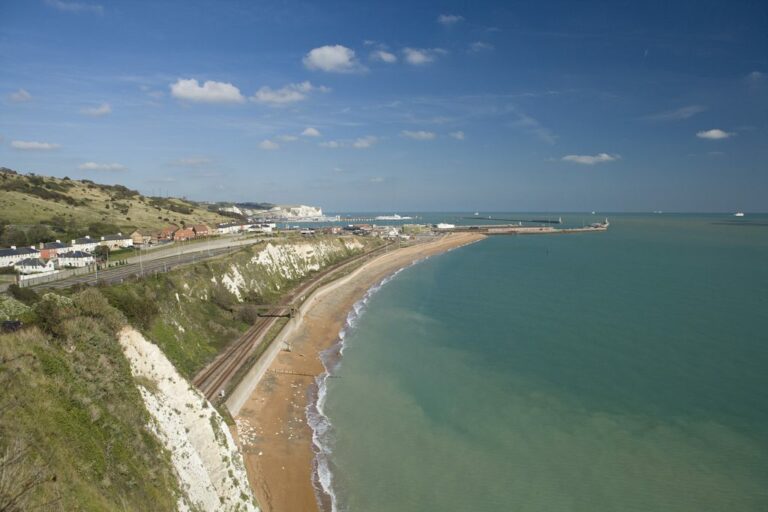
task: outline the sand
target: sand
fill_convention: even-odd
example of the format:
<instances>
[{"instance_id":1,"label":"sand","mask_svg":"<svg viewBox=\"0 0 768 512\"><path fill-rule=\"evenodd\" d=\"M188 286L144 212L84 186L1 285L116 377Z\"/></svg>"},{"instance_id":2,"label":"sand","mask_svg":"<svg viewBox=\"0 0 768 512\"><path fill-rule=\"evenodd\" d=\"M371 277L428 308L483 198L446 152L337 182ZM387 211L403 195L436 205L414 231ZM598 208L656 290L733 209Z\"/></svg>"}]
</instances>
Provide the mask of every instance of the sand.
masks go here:
<instances>
[{"instance_id":1,"label":"sand","mask_svg":"<svg viewBox=\"0 0 768 512\"><path fill-rule=\"evenodd\" d=\"M321 510L313 483L314 454L311 429L307 424L306 413L307 405L315 388L315 377L325 371L318 354L334 344L354 303L363 297L367 290L387 276L419 259L446 251L482 239L482 235L471 233L456 233L444 236L434 241L394 250L367 263L347 278L343 278L317 292L311 305L300 318L291 321L298 322L288 340L292 351L280 351L275 357L265 375L242 406L236 418L238 439L244 458L250 484L264 512L311 512Z\"/></svg>"}]
</instances>

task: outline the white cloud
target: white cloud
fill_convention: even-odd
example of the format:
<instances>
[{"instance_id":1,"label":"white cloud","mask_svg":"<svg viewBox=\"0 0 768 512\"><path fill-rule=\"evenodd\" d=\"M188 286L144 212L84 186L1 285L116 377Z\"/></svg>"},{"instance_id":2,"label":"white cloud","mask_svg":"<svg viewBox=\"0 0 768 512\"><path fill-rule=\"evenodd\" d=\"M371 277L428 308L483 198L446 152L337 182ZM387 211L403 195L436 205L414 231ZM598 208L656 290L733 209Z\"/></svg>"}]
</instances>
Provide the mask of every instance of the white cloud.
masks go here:
<instances>
[{"instance_id":1,"label":"white cloud","mask_svg":"<svg viewBox=\"0 0 768 512\"><path fill-rule=\"evenodd\" d=\"M304 66L312 70L319 70L327 72L348 73L363 71L365 68L357 61L355 51L342 45L327 45L310 50L303 59Z\"/></svg>"},{"instance_id":2,"label":"white cloud","mask_svg":"<svg viewBox=\"0 0 768 512\"><path fill-rule=\"evenodd\" d=\"M372 183L381 183L385 181L383 177L377 176L376 177L372 177L368 180Z\"/></svg>"},{"instance_id":3,"label":"white cloud","mask_svg":"<svg viewBox=\"0 0 768 512\"><path fill-rule=\"evenodd\" d=\"M259 148L263 150L276 150L280 148L280 145L270 140L266 139L259 143Z\"/></svg>"},{"instance_id":4,"label":"white cloud","mask_svg":"<svg viewBox=\"0 0 768 512\"><path fill-rule=\"evenodd\" d=\"M9 99L13 102L17 103L28 102L33 98L29 92L22 88L13 93L9 94Z\"/></svg>"},{"instance_id":5,"label":"white cloud","mask_svg":"<svg viewBox=\"0 0 768 512\"><path fill-rule=\"evenodd\" d=\"M404 130L400 133L403 137L410 138L416 140L434 140L436 137L436 133L432 132L420 130L421 131L414 131Z\"/></svg>"},{"instance_id":6,"label":"white cloud","mask_svg":"<svg viewBox=\"0 0 768 512\"><path fill-rule=\"evenodd\" d=\"M86 162L80 165L79 164L79 169L89 171L96 171L117 172L126 170L126 166L116 163L104 163L90 162Z\"/></svg>"},{"instance_id":7,"label":"white cloud","mask_svg":"<svg viewBox=\"0 0 768 512\"><path fill-rule=\"evenodd\" d=\"M325 141L318 143L319 147L334 149L349 147L360 149L366 149L371 147L378 142L378 138L374 136L368 136L360 137L353 140L335 140Z\"/></svg>"},{"instance_id":8,"label":"white cloud","mask_svg":"<svg viewBox=\"0 0 768 512\"><path fill-rule=\"evenodd\" d=\"M449 14L442 14L438 16L436 21L442 25L447 27L452 26L464 20L464 16Z\"/></svg>"},{"instance_id":9,"label":"white cloud","mask_svg":"<svg viewBox=\"0 0 768 512\"><path fill-rule=\"evenodd\" d=\"M103 14L103 6L96 4L92 4L77 2L68 2L61 0L46 0L46 4L59 10L69 12L90 12L99 14Z\"/></svg>"},{"instance_id":10,"label":"white cloud","mask_svg":"<svg viewBox=\"0 0 768 512\"><path fill-rule=\"evenodd\" d=\"M352 144L353 148L362 149L369 148L375 144L379 140L374 136L367 136L361 137L356 139Z\"/></svg>"},{"instance_id":11,"label":"white cloud","mask_svg":"<svg viewBox=\"0 0 768 512\"><path fill-rule=\"evenodd\" d=\"M275 89L265 86L259 89L251 99L256 102L273 106L282 106L305 100L308 94L314 91L327 92L331 90L323 86L315 86L308 81L299 83L289 84L279 89Z\"/></svg>"},{"instance_id":12,"label":"white cloud","mask_svg":"<svg viewBox=\"0 0 768 512\"><path fill-rule=\"evenodd\" d=\"M301 134L302 136L313 137L320 137L321 135L320 131L313 127L307 127Z\"/></svg>"},{"instance_id":13,"label":"white cloud","mask_svg":"<svg viewBox=\"0 0 768 512\"><path fill-rule=\"evenodd\" d=\"M294 135L287 134L285 135L281 135L277 137L280 140L284 142L292 142L298 140L298 137Z\"/></svg>"},{"instance_id":14,"label":"white cloud","mask_svg":"<svg viewBox=\"0 0 768 512\"><path fill-rule=\"evenodd\" d=\"M84 114L93 117L99 117L107 115L112 112L111 106L107 103L103 103L98 106L86 108L80 111Z\"/></svg>"},{"instance_id":15,"label":"white cloud","mask_svg":"<svg viewBox=\"0 0 768 512\"><path fill-rule=\"evenodd\" d=\"M197 167L207 165L211 163L211 159L204 157L189 157L185 158L181 158L173 161L171 165L186 167Z\"/></svg>"},{"instance_id":16,"label":"white cloud","mask_svg":"<svg viewBox=\"0 0 768 512\"><path fill-rule=\"evenodd\" d=\"M534 135L548 144L556 144L557 136L549 129L543 125L536 119L522 112L516 111L518 119L512 122L511 126L520 128Z\"/></svg>"},{"instance_id":17,"label":"white cloud","mask_svg":"<svg viewBox=\"0 0 768 512\"><path fill-rule=\"evenodd\" d=\"M45 142L31 141L23 141L15 140L11 142L11 146L15 149L23 150L38 151L48 151L57 149L61 146L57 144Z\"/></svg>"},{"instance_id":18,"label":"white cloud","mask_svg":"<svg viewBox=\"0 0 768 512\"><path fill-rule=\"evenodd\" d=\"M717 140L726 139L736 134L728 132L718 129L711 129L709 130L701 131L696 134L697 137L705 139L713 140Z\"/></svg>"},{"instance_id":19,"label":"white cloud","mask_svg":"<svg viewBox=\"0 0 768 512\"><path fill-rule=\"evenodd\" d=\"M406 62L412 65L423 65L434 61L439 55L443 55L447 53L447 51L439 48L431 49L426 49L410 48L408 47L403 49L403 54L404 52Z\"/></svg>"},{"instance_id":20,"label":"white cloud","mask_svg":"<svg viewBox=\"0 0 768 512\"><path fill-rule=\"evenodd\" d=\"M759 82L763 80L766 76L766 74L759 71L753 71L747 75L747 79L752 82Z\"/></svg>"},{"instance_id":21,"label":"white cloud","mask_svg":"<svg viewBox=\"0 0 768 512\"><path fill-rule=\"evenodd\" d=\"M201 86L196 79L178 79L177 82L170 85L171 93L175 98L186 101L205 103L240 103L245 100L239 89L230 83L211 81L207 81Z\"/></svg>"},{"instance_id":22,"label":"white cloud","mask_svg":"<svg viewBox=\"0 0 768 512\"><path fill-rule=\"evenodd\" d=\"M394 54L385 50L375 50L370 55L370 59L374 61L378 61L390 64L398 62L397 56Z\"/></svg>"},{"instance_id":23,"label":"white cloud","mask_svg":"<svg viewBox=\"0 0 768 512\"><path fill-rule=\"evenodd\" d=\"M451 132L449 135L453 138L457 140L463 140L465 139L465 135L463 131L457 131L455 132Z\"/></svg>"},{"instance_id":24,"label":"white cloud","mask_svg":"<svg viewBox=\"0 0 768 512\"><path fill-rule=\"evenodd\" d=\"M707 110L707 106L697 105L691 105L672 110L658 113L646 117L646 119L656 121L670 121L687 119L695 115Z\"/></svg>"},{"instance_id":25,"label":"white cloud","mask_svg":"<svg viewBox=\"0 0 768 512\"><path fill-rule=\"evenodd\" d=\"M615 161L621 158L619 155L613 155L605 153L600 153L594 156L590 155L568 155L561 158L565 161L585 165L594 165L600 163L605 163Z\"/></svg>"},{"instance_id":26,"label":"white cloud","mask_svg":"<svg viewBox=\"0 0 768 512\"><path fill-rule=\"evenodd\" d=\"M491 44L481 41L477 41L470 44L469 47L470 52L476 53L493 50L495 47Z\"/></svg>"}]
</instances>

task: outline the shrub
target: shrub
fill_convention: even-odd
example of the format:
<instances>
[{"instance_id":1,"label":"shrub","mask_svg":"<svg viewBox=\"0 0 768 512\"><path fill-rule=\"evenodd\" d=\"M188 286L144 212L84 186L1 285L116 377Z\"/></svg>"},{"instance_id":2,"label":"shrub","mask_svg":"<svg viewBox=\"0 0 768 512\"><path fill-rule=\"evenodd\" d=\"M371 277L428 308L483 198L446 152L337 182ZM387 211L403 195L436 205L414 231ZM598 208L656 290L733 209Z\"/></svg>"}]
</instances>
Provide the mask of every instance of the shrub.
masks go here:
<instances>
[{"instance_id":1,"label":"shrub","mask_svg":"<svg viewBox=\"0 0 768 512\"><path fill-rule=\"evenodd\" d=\"M14 283L9 286L8 291L12 297L23 303L27 305L31 305L38 301L39 297L37 293L33 290L29 288L23 288L18 285Z\"/></svg>"},{"instance_id":2,"label":"shrub","mask_svg":"<svg viewBox=\"0 0 768 512\"><path fill-rule=\"evenodd\" d=\"M77 315L77 311L71 299L52 293L48 293L43 296L41 300L35 304L33 308L36 314L38 325L45 331L58 337L65 335L64 324L65 321Z\"/></svg>"},{"instance_id":3,"label":"shrub","mask_svg":"<svg viewBox=\"0 0 768 512\"><path fill-rule=\"evenodd\" d=\"M243 304L237 311L236 315L238 319L246 323L251 324L255 323L259 318L259 308L252 304Z\"/></svg>"},{"instance_id":4,"label":"shrub","mask_svg":"<svg viewBox=\"0 0 768 512\"><path fill-rule=\"evenodd\" d=\"M136 326L143 329L148 329L152 322L159 312L155 297L153 292L146 288L139 289L139 291L124 287L109 287L102 290L107 297L110 304L122 312L132 325Z\"/></svg>"},{"instance_id":5,"label":"shrub","mask_svg":"<svg viewBox=\"0 0 768 512\"><path fill-rule=\"evenodd\" d=\"M119 311L111 306L108 301L97 289L90 288L80 292L74 296L74 303L82 315L100 319L114 334L125 325L126 321L125 316Z\"/></svg>"}]
</instances>

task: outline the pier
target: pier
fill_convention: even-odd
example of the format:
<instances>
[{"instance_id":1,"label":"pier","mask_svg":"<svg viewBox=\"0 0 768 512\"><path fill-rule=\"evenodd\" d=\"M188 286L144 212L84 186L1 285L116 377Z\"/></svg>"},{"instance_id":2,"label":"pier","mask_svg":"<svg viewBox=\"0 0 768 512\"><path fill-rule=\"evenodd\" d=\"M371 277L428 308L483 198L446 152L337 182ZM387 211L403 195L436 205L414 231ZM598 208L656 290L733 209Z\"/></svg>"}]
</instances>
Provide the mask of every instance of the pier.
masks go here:
<instances>
[{"instance_id":1,"label":"pier","mask_svg":"<svg viewBox=\"0 0 768 512\"><path fill-rule=\"evenodd\" d=\"M562 224L562 217L555 220L549 219L512 219L498 218L489 216L487 217L473 216L471 217L463 217L464 220L486 221L499 222L497 221L506 222L528 223L547 224Z\"/></svg>"},{"instance_id":2,"label":"pier","mask_svg":"<svg viewBox=\"0 0 768 512\"><path fill-rule=\"evenodd\" d=\"M593 224L589 226L573 228L557 228L550 226L525 226L506 224L457 226L443 231L451 232L468 232L481 233L485 235L525 235L548 234L564 234L594 232L600 232L607 231L609 224L607 221L603 223Z\"/></svg>"}]
</instances>

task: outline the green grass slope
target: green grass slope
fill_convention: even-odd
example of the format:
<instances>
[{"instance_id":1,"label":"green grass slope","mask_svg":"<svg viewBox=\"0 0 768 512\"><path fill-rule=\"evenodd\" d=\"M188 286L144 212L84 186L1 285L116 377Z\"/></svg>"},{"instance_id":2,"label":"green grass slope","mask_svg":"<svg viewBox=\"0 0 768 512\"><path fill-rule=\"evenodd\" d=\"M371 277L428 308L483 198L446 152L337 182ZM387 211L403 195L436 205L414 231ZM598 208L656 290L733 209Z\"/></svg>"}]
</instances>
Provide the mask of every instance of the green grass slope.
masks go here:
<instances>
[{"instance_id":1,"label":"green grass slope","mask_svg":"<svg viewBox=\"0 0 768 512\"><path fill-rule=\"evenodd\" d=\"M57 239L66 240L87 234L96 236L117 231L129 233L134 229L157 230L169 224L184 225L204 224L212 225L232 219L209 209L206 205L178 198L147 197L120 185L100 185L92 181L19 174L9 169L0 168L0 224L3 228L0 234L0 245L26 245L25 241L29 243Z\"/></svg>"},{"instance_id":2,"label":"green grass slope","mask_svg":"<svg viewBox=\"0 0 768 512\"><path fill-rule=\"evenodd\" d=\"M49 293L29 308L9 299L2 302L3 310L13 308L13 316L19 315L33 325L15 333L0 336L0 510L133 511L175 510L178 488L168 455L147 427L149 417L116 337L116 332L125 322L124 316L109 305L97 289L89 289L69 298Z\"/></svg>"}]
</instances>

